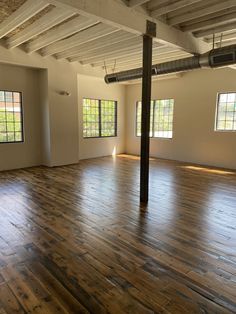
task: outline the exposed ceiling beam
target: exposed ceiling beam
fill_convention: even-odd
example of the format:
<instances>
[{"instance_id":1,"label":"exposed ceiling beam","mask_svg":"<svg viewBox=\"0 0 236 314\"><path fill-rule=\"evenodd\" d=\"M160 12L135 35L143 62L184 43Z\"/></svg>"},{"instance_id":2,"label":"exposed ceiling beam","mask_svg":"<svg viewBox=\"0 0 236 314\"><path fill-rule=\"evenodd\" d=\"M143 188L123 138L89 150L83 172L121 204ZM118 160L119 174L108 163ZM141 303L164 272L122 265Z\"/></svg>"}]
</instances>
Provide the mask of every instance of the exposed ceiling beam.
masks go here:
<instances>
[{"instance_id":1,"label":"exposed ceiling beam","mask_svg":"<svg viewBox=\"0 0 236 314\"><path fill-rule=\"evenodd\" d=\"M206 39L207 42L212 43L213 43L214 40L214 42L219 43L222 41L223 42L225 42L236 39L236 32L232 32L234 33L225 34L221 36L222 35L216 36L215 37L213 41L213 38L213 37Z\"/></svg>"},{"instance_id":2,"label":"exposed ceiling beam","mask_svg":"<svg viewBox=\"0 0 236 314\"><path fill-rule=\"evenodd\" d=\"M81 54L80 51L76 57L79 60L84 60L82 61L88 60L92 58L106 56L112 53L114 54L114 56L121 51L125 50L129 49L127 50L135 49L136 47L140 47L141 42L142 44L141 38L137 37L131 39L129 39L122 42L116 43L112 45L111 45L105 49L103 48L98 49L85 53Z\"/></svg>"},{"instance_id":3,"label":"exposed ceiling beam","mask_svg":"<svg viewBox=\"0 0 236 314\"><path fill-rule=\"evenodd\" d=\"M117 62L122 62L120 61L126 62L129 60L136 60L134 59L142 60L142 44L138 45L140 46L137 45L135 50L133 49L124 48L119 51L115 53L109 53L109 54L98 57L91 58L85 62L79 58L69 58L70 61L78 61L82 63L80 64L94 64L94 65L98 64L103 65L105 61L106 64ZM153 50L153 55L157 54L159 55L163 53L167 53L169 50L174 48L167 47L161 48L163 47L154 47Z\"/></svg>"},{"instance_id":4,"label":"exposed ceiling beam","mask_svg":"<svg viewBox=\"0 0 236 314\"><path fill-rule=\"evenodd\" d=\"M113 51L96 56L96 55L90 58L85 58L83 59L75 57L73 58L69 58L69 61L74 62L74 61L78 61L82 64L84 65L93 63L98 61L102 61L112 59L116 59L117 57L133 55L134 54L138 51L142 51L142 42L131 45L131 49L128 47L127 46L122 48L115 52Z\"/></svg>"},{"instance_id":5,"label":"exposed ceiling beam","mask_svg":"<svg viewBox=\"0 0 236 314\"><path fill-rule=\"evenodd\" d=\"M107 60L105 61L106 66L114 66L115 62L117 65L122 64L128 64L142 62L142 52L140 51L130 56L120 57L119 57L115 59ZM161 47L153 50L153 59L156 58L160 58L160 59L164 57L172 56L172 54L178 54L176 53L186 54L185 52L178 50L169 50L172 48L168 47ZM91 64L94 67L104 66L104 61L98 61L100 62L95 62Z\"/></svg>"},{"instance_id":6,"label":"exposed ceiling beam","mask_svg":"<svg viewBox=\"0 0 236 314\"><path fill-rule=\"evenodd\" d=\"M171 55L163 54L157 54L153 56L153 64L163 62L163 60L172 60L176 58L176 59L181 57L182 59L186 54L186 53L179 51L180 52ZM122 61L107 65L109 66L107 67L114 67L115 64L118 67L128 67L130 68L134 66L132 65L137 65L137 67L142 66L142 58L140 58L136 60L129 59L131 60L125 61L122 62Z\"/></svg>"},{"instance_id":7,"label":"exposed ceiling beam","mask_svg":"<svg viewBox=\"0 0 236 314\"><path fill-rule=\"evenodd\" d=\"M236 15L234 11L233 13L232 13L215 18L201 22L198 23L198 22L192 24L188 24L182 27L183 30L187 32L194 32L198 30L204 29L211 28L211 29L217 26L223 25L227 23L234 22L236 21Z\"/></svg>"},{"instance_id":8,"label":"exposed ceiling beam","mask_svg":"<svg viewBox=\"0 0 236 314\"><path fill-rule=\"evenodd\" d=\"M235 45L236 43L236 38L229 40L225 42L220 43L220 42L217 43L217 47L223 47L231 45Z\"/></svg>"},{"instance_id":9,"label":"exposed ceiling beam","mask_svg":"<svg viewBox=\"0 0 236 314\"><path fill-rule=\"evenodd\" d=\"M43 35L36 39L30 42L25 46L25 50L30 53L38 50L55 42L72 35L76 33L97 23L99 22L87 18L83 16L79 16L70 21L67 22L59 26L55 29L50 30L44 35Z\"/></svg>"},{"instance_id":10,"label":"exposed ceiling beam","mask_svg":"<svg viewBox=\"0 0 236 314\"><path fill-rule=\"evenodd\" d=\"M146 8L150 11L154 11L153 10L161 7L166 5L167 0L149 0L149 1L146 6L148 7ZM177 1L173 1L173 0L170 2L175 2Z\"/></svg>"},{"instance_id":11,"label":"exposed ceiling beam","mask_svg":"<svg viewBox=\"0 0 236 314\"><path fill-rule=\"evenodd\" d=\"M176 10L184 7L187 6L194 4L201 1L202 0L180 0L182 1L175 2L162 7L152 11L151 14L151 16L156 17L163 15Z\"/></svg>"},{"instance_id":12,"label":"exposed ceiling beam","mask_svg":"<svg viewBox=\"0 0 236 314\"><path fill-rule=\"evenodd\" d=\"M184 50L191 53L201 53L206 51L209 49L208 44L195 38L190 34L184 33L177 29L171 27L160 21L156 20L127 8L127 7L114 0L101 0L97 1L91 0L85 0L81 1L73 0L48 0L50 3L72 8L78 13L93 18L98 19L102 22L135 34L142 35L146 33L146 20L150 19L157 23L157 38L154 38L154 41L159 41L165 43L169 43L170 45L179 47Z\"/></svg>"},{"instance_id":13,"label":"exposed ceiling beam","mask_svg":"<svg viewBox=\"0 0 236 314\"><path fill-rule=\"evenodd\" d=\"M46 1L42 0L36 0L38 1L32 0L28 0L17 10L13 13L0 24L0 38L4 37L6 35L21 25L42 10L48 6L50 4Z\"/></svg>"},{"instance_id":14,"label":"exposed ceiling beam","mask_svg":"<svg viewBox=\"0 0 236 314\"><path fill-rule=\"evenodd\" d=\"M118 31L118 30L113 27L106 25L100 23L94 26L80 32L68 38L54 43L46 47L41 50L41 55L43 56L47 56L55 54L77 46L79 44L83 44L90 41L108 34L111 33Z\"/></svg>"},{"instance_id":15,"label":"exposed ceiling beam","mask_svg":"<svg viewBox=\"0 0 236 314\"><path fill-rule=\"evenodd\" d=\"M194 36L198 38L200 38L211 35L215 33L215 34L220 33L231 30L236 30L236 22L232 23L231 23L223 25L213 27L205 30L201 30L196 32L194 32Z\"/></svg>"},{"instance_id":16,"label":"exposed ceiling beam","mask_svg":"<svg viewBox=\"0 0 236 314\"><path fill-rule=\"evenodd\" d=\"M236 6L236 1L234 0L230 0L228 1L224 1L208 7L202 9L196 10L187 14L183 14L183 15L172 18L168 20L168 24L171 25L175 25L183 23L187 21L188 21L202 17L216 12L222 11L222 10Z\"/></svg>"},{"instance_id":17,"label":"exposed ceiling beam","mask_svg":"<svg viewBox=\"0 0 236 314\"><path fill-rule=\"evenodd\" d=\"M47 13L37 20L32 24L16 34L8 39L6 43L7 48L13 48L17 46L44 32L58 24L69 18L74 15L74 12L70 10L64 10L61 8L54 8L53 10Z\"/></svg>"},{"instance_id":18,"label":"exposed ceiling beam","mask_svg":"<svg viewBox=\"0 0 236 314\"><path fill-rule=\"evenodd\" d=\"M106 46L106 52L109 47L117 43L121 43L126 40L134 38L136 35L125 32L121 30L122 31L118 31L114 34L112 33L84 44L83 45L79 45L73 48L64 51L55 55L56 58L59 59L68 58L77 55L77 56L82 55L80 56L87 54L92 51L97 51L97 50L102 48L103 50Z\"/></svg>"},{"instance_id":19,"label":"exposed ceiling beam","mask_svg":"<svg viewBox=\"0 0 236 314\"><path fill-rule=\"evenodd\" d=\"M139 6L140 6L148 2L150 0L129 0L128 5L130 7L134 7L132 8Z\"/></svg>"}]
</instances>

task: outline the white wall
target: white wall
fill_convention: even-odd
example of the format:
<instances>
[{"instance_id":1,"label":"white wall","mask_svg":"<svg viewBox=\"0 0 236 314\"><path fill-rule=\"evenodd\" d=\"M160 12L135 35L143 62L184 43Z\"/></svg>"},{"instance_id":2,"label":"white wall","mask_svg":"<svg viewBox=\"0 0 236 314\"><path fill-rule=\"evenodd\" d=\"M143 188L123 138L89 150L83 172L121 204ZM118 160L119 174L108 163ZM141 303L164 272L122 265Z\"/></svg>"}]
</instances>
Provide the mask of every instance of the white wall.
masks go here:
<instances>
[{"instance_id":1,"label":"white wall","mask_svg":"<svg viewBox=\"0 0 236 314\"><path fill-rule=\"evenodd\" d=\"M152 93L152 99L161 99L172 98L175 100L174 111L174 134L173 139L151 139L151 155L157 157L203 164L236 169L236 132L214 132L216 101L217 92L227 92L232 91L236 92L236 70L225 68L227 69L207 70L203 70L193 71L185 74L180 78L153 82ZM141 99L141 84L127 86L126 111L126 152L130 154L139 154L140 148L140 138L135 137L135 115L136 101Z\"/></svg>"},{"instance_id":2,"label":"white wall","mask_svg":"<svg viewBox=\"0 0 236 314\"><path fill-rule=\"evenodd\" d=\"M78 75L78 93L79 115L79 158L82 159L111 155L115 149L116 153L123 153L125 150L125 86L117 84L111 85L107 85L102 78L97 78L89 76L82 75ZM98 99L113 100L117 101L117 114L118 122L117 120L118 132L117 137L101 138L91 138L83 139L83 131L82 104L83 98L93 98Z\"/></svg>"},{"instance_id":3,"label":"white wall","mask_svg":"<svg viewBox=\"0 0 236 314\"><path fill-rule=\"evenodd\" d=\"M0 90L10 90L21 91L23 94L24 129L24 135L25 139L24 143L5 143L0 144L0 170L34 166L42 163L42 152L41 129L42 124L40 106L38 84L39 86L39 71L33 69L14 66L0 64Z\"/></svg>"},{"instance_id":4,"label":"white wall","mask_svg":"<svg viewBox=\"0 0 236 314\"><path fill-rule=\"evenodd\" d=\"M53 57L43 58L36 53L28 55L20 49L8 50L0 46L0 63L18 65L22 67L12 67L12 71L1 71L1 88L14 89L14 85L21 84L18 89L25 89L25 93L29 93L29 111L32 116L39 114L41 120L42 132L40 140L39 120L33 125L28 126L26 121L25 127L35 129L30 134L35 138L23 153L22 149L30 142L21 145L0 144L0 169L8 169L29 166L42 163L49 166L56 166L77 163L79 159L102 156L111 154L115 146L118 153L123 152L138 154L140 139L135 137L135 102L141 98L141 84L126 87L119 85L106 86L102 79L92 78L91 74L102 78L103 73L94 71L91 67L84 67L76 63L71 64L66 61L56 61ZM236 168L236 133L226 133L214 132L214 123L216 99L217 92L236 91L236 70L228 69L196 71L187 73L182 78L153 82L153 98L175 98L174 135L173 140L157 139L151 139L151 155L159 157L232 168ZM82 139L82 101L83 97L111 99L118 100L118 137L106 139ZM58 94L64 89L72 95L67 97ZM33 109L32 104L36 106L35 95L41 105ZM17 164L13 155L19 155Z\"/></svg>"},{"instance_id":5,"label":"white wall","mask_svg":"<svg viewBox=\"0 0 236 314\"><path fill-rule=\"evenodd\" d=\"M9 89L13 88L14 77L20 77L18 69L27 69L33 68L38 70L37 96L39 102L41 125L42 126L41 159L37 163L49 166L56 166L77 163L80 158L87 158L107 155L111 155L115 146L118 152L124 152L125 112L124 108L125 104L125 87L119 85L107 86L101 79L104 75L103 71L97 71L93 68L89 66L83 66L78 63L70 63L64 60L58 61L51 57L43 58L36 53L28 54L18 48L10 50L0 46L0 63L20 66L9 73ZM115 138L91 140L85 141L82 137L82 108L81 106L83 97L116 99L118 102L118 136ZM22 157L22 161L17 165L11 164L8 150L5 150L5 159L1 158L2 169L31 166L32 164L29 160L33 159L30 152ZM68 91L71 95L68 97L59 95L61 91ZM27 84L26 78L22 76L22 83ZM18 151L18 146L16 146L15 153ZM27 89L31 87L29 83ZM79 97L78 90L80 91Z\"/></svg>"}]
</instances>

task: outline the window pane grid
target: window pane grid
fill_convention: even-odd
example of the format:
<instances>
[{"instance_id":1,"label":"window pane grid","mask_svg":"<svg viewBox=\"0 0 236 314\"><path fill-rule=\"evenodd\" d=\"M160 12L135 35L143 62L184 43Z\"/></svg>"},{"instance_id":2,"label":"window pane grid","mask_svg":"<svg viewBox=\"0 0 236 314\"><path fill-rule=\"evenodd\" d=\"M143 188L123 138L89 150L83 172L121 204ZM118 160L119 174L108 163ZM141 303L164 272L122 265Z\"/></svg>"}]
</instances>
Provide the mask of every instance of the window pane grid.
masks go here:
<instances>
[{"instance_id":1,"label":"window pane grid","mask_svg":"<svg viewBox=\"0 0 236 314\"><path fill-rule=\"evenodd\" d=\"M236 131L236 93L222 93L218 95L216 122L216 130L219 131Z\"/></svg>"},{"instance_id":2,"label":"window pane grid","mask_svg":"<svg viewBox=\"0 0 236 314\"><path fill-rule=\"evenodd\" d=\"M150 137L172 138L173 134L173 120L174 100L172 99L168 99L164 100L155 100L151 102L150 128ZM137 102L136 117L136 134L137 136L141 136L141 101Z\"/></svg>"},{"instance_id":3,"label":"window pane grid","mask_svg":"<svg viewBox=\"0 0 236 314\"><path fill-rule=\"evenodd\" d=\"M83 102L83 138L100 137L112 137L117 136L117 101L103 100L84 99Z\"/></svg>"},{"instance_id":4,"label":"window pane grid","mask_svg":"<svg viewBox=\"0 0 236 314\"><path fill-rule=\"evenodd\" d=\"M103 137L116 136L116 103L113 101L102 100L101 103L101 136Z\"/></svg>"},{"instance_id":5,"label":"window pane grid","mask_svg":"<svg viewBox=\"0 0 236 314\"><path fill-rule=\"evenodd\" d=\"M0 91L0 143L18 142L22 142L23 140L22 116L21 94L20 92L4 91Z\"/></svg>"}]
</instances>

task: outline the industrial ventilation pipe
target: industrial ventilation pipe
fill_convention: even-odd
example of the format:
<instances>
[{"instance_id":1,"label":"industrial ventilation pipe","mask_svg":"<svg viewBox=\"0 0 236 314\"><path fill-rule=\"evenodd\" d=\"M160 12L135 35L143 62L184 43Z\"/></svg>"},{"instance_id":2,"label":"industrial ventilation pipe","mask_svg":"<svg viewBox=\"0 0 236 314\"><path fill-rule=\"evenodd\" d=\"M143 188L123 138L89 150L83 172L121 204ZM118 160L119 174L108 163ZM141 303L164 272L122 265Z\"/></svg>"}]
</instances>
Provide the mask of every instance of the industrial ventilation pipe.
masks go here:
<instances>
[{"instance_id":1,"label":"industrial ventilation pipe","mask_svg":"<svg viewBox=\"0 0 236 314\"><path fill-rule=\"evenodd\" d=\"M231 65L236 63L236 45L231 45L226 47L214 49L206 53L199 55L182 59L177 60L158 64L152 66L152 76L173 73L184 71L188 71L200 68L214 68ZM105 81L107 84L137 79L142 78L142 68L137 68L135 69L129 70L111 74L105 75Z\"/></svg>"}]
</instances>

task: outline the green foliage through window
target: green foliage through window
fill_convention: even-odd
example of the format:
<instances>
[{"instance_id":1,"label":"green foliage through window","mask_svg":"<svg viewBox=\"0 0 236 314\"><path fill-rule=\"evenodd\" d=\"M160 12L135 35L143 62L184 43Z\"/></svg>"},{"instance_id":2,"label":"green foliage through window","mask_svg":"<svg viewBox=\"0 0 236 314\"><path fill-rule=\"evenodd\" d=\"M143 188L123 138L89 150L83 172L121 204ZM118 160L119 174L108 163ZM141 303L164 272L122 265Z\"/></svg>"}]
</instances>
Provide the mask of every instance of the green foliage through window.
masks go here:
<instances>
[{"instance_id":1,"label":"green foliage through window","mask_svg":"<svg viewBox=\"0 0 236 314\"><path fill-rule=\"evenodd\" d=\"M236 131L236 93L220 93L218 96L217 108L216 123L216 130L219 131Z\"/></svg>"},{"instance_id":2,"label":"green foliage through window","mask_svg":"<svg viewBox=\"0 0 236 314\"><path fill-rule=\"evenodd\" d=\"M117 136L117 102L110 100L99 100L91 99L85 98L87 99L83 99L83 138L104 137L113 137Z\"/></svg>"},{"instance_id":3,"label":"green foliage through window","mask_svg":"<svg viewBox=\"0 0 236 314\"><path fill-rule=\"evenodd\" d=\"M23 142L22 112L21 93L17 92L5 91L0 91L0 143Z\"/></svg>"},{"instance_id":4,"label":"green foliage through window","mask_svg":"<svg viewBox=\"0 0 236 314\"><path fill-rule=\"evenodd\" d=\"M166 99L164 100L155 100L151 101L150 124L150 137L171 138L173 137L173 118L174 104L174 100L172 99ZM137 136L141 136L141 110L142 104L140 100L138 103L137 101L136 116L136 134Z\"/></svg>"}]
</instances>

